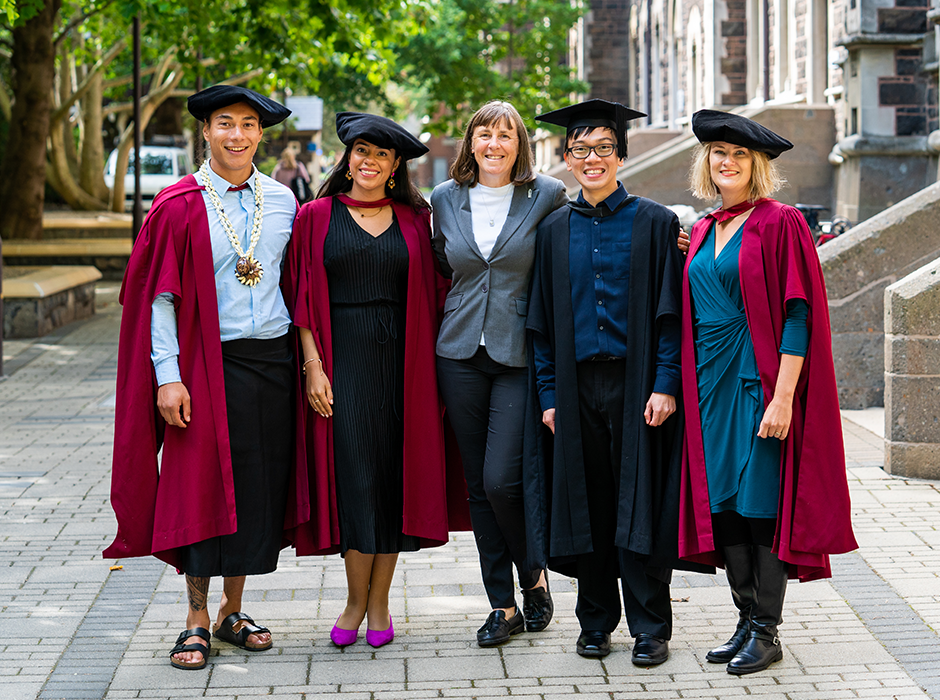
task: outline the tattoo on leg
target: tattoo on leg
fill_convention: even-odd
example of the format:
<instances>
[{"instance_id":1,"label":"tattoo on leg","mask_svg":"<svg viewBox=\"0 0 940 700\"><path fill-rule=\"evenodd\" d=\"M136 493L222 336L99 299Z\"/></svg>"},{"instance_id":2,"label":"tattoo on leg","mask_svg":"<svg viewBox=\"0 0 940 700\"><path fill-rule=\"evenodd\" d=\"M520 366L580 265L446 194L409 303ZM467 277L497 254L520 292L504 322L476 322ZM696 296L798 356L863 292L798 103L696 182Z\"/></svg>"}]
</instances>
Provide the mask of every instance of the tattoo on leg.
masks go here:
<instances>
[{"instance_id":1,"label":"tattoo on leg","mask_svg":"<svg viewBox=\"0 0 940 700\"><path fill-rule=\"evenodd\" d=\"M194 613L206 609L210 577L194 577L186 575L187 590L190 608Z\"/></svg>"}]
</instances>

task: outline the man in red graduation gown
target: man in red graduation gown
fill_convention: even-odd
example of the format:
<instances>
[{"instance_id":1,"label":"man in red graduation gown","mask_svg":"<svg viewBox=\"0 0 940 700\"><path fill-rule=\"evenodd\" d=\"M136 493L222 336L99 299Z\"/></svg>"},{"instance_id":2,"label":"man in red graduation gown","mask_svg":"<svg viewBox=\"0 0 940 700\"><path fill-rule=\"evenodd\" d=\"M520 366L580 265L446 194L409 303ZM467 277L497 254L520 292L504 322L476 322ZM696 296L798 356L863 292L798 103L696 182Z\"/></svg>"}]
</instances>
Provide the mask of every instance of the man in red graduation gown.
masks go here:
<instances>
[{"instance_id":1,"label":"man in red graduation gown","mask_svg":"<svg viewBox=\"0 0 940 700\"><path fill-rule=\"evenodd\" d=\"M287 188L259 173L251 163L264 129L280 122L291 113L281 105L246 88L218 85L190 97L189 110L200 121L212 155L199 171L158 194L137 239L125 275L121 298L124 307L120 337L111 502L119 522L116 540L103 554L107 557L155 556L185 573L189 600L187 624L170 653L174 667L194 670L206 666L210 643L207 601L210 577L224 576L224 588L213 636L248 650L264 650L272 645L271 634L240 610L246 575L274 571L286 531L309 518L305 470L294 469L292 448L294 364L288 333L290 321L279 287L280 271L298 203Z\"/></svg>"},{"instance_id":2,"label":"man in red graduation gown","mask_svg":"<svg viewBox=\"0 0 940 700\"><path fill-rule=\"evenodd\" d=\"M646 115L603 100L592 100L538 117L567 128L565 161L583 189L578 199L547 217L539 227L527 325L532 339L540 417L553 434L551 442L527 439L526 508L536 540L531 549L543 552L550 567L578 577L577 615L582 629L575 648L581 656L602 657L610 652L610 635L620 622L621 610L617 582L620 577L630 634L636 638L632 658L635 665L652 666L666 661L672 625L669 585L676 552L681 416L677 414L681 264L678 219L667 209L647 199L628 195L615 176L626 155L626 121Z\"/></svg>"}]
</instances>

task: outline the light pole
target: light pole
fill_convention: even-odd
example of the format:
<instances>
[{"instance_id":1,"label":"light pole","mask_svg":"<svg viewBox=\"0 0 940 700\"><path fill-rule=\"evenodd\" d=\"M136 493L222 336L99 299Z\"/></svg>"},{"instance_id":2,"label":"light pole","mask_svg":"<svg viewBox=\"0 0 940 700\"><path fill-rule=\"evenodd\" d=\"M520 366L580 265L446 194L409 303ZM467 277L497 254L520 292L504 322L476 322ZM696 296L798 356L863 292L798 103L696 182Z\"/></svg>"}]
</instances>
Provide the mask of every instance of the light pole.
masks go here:
<instances>
[{"instance_id":1,"label":"light pole","mask_svg":"<svg viewBox=\"0 0 940 700\"><path fill-rule=\"evenodd\" d=\"M134 196L132 234L135 241L142 224L141 162L141 140L140 117L141 85L141 73L140 69L141 59L140 34L140 14L138 11L133 20L133 85L134 157L134 183L135 191Z\"/></svg>"}]
</instances>

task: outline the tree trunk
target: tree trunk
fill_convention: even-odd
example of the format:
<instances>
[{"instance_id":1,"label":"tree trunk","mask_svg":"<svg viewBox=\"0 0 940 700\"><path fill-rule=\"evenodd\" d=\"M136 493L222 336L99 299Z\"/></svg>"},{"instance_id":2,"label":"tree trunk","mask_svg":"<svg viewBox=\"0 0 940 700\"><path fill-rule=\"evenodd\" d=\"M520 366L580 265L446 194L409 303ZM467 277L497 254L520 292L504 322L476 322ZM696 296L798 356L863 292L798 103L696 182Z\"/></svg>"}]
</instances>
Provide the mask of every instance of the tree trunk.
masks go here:
<instances>
[{"instance_id":1,"label":"tree trunk","mask_svg":"<svg viewBox=\"0 0 940 700\"><path fill-rule=\"evenodd\" d=\"M96 198L81 187L72 175L64 142L64 130L62 124L57 124L50 130L50 160L46 175L50 185L59 193L69 206L76 210L87 210L91 211L107 209L107 202Z\"/></svg>"},{"instance_id":2,"label":"tree trunk","mask_svg":"<svg viewBox=\"0 0 940 700\"><path fill-rule=\"evenodd\" d=\"M19 27L13 29L13 50L11 58L14 100L7 149L0 167L3 177L0 181L0 238L22 238L41 239L46 163L46 142L48 135L54 83L55 50L53 44L53 33L56 17L61 5L61 0L46 0L42 10L34 17Z\"/></svg>"},{"instance_id":3,"label":"tree trunk","mask_svg":"<svg viewBox=\"0 0 940 700\"><path fill-rule=\"evenodd\" d=\"M62 128L62 143L64 147L70 172L73 179L77 179L79 175L79 155L75 137L75 131L79 120L73 120L70 114L61 121L61 126L54 123L50 123L50 131L57 128ZM65 102L74 91L75 77L73 73L74 69L74 60L65 49L64 41L59 55L58 70L59 78L58 82L59 98L57 105Z\"/></svg>"},{"instance_id":4,"label":"tree trunk","mask_svg":"<svg viewBox=\"0 0 940 700\"><path fill-rule=\"evenodd\" d=\"M107 202L109 195L109 189L105 183L103 172L103 164L105 160L103 137L102 92L102 77L99 70L91 77L91 84L88 91L80 102L84 128L84 137L82 141L79 182L81 187L98 199Z\"/></svg>"}]
</instances>

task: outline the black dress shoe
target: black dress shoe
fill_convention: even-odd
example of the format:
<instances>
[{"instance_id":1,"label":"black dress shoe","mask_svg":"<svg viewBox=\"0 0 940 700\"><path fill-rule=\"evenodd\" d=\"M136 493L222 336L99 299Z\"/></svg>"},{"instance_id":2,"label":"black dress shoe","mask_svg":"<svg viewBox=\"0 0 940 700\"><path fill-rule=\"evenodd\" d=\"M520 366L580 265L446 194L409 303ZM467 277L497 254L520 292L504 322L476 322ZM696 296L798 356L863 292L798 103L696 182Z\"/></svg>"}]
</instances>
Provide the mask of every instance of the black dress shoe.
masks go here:
<instances>
[{"instance_id":1,"label":"black dress shoe","mask_svg":"<svg viewBox=\"0 0 940 700\"><path fill-rule=\"evenodd\" d=\"M553 616L553 602L546 579L546 586L522 591L523 597L523 612L527 632L538 632L544 630L550 622Z\"/></svg>"},{"instance_id":2,"label":"black dress shoe","mask_svg":"<svg viewBox=\"0 0 940 700\"><path fill-rule=\"evenodd\" d=\"M666 661L669 655L668 644L666 640L647 634L638 634L636 640L632 654L632 661L634 665L641 666L652 666L660 664Z\"/></svg>"},{"instance_id":3,"label":"black dress shoe","mask_svg":"<svg viewBox=\"0 0 940 700\"><path fill-rule=\"evenodd\" d=\"M596 658L601 658L607 656L610 652L610 632L582 630L577 642L576 649L578 654L583 657Z\"/></svg>"},{"instance_id":4,"label":"black dress shoe","mask_svg":"<svg viewBox=\"0 0 940 700\"><path fill-rule=\"evenodd\" d=\"M477 632L478 645L482 647L489 647L499 645L509 640L511 636L523 632L525 628L525 622L523 614L517 606L514 616L507 619L506 613L501 610L494 610L488 617L485 623Z\"/></svg>"}]
</instances>

